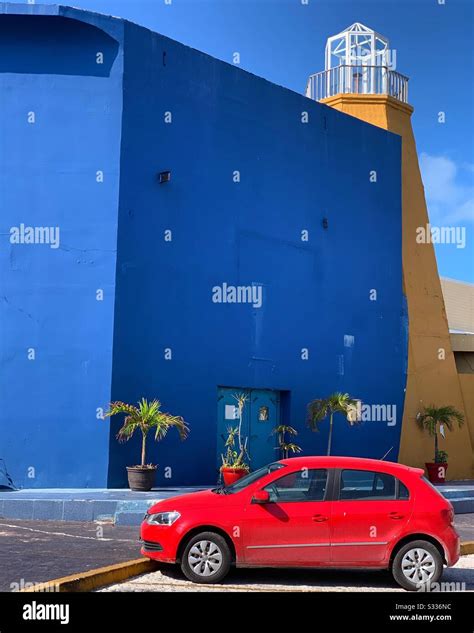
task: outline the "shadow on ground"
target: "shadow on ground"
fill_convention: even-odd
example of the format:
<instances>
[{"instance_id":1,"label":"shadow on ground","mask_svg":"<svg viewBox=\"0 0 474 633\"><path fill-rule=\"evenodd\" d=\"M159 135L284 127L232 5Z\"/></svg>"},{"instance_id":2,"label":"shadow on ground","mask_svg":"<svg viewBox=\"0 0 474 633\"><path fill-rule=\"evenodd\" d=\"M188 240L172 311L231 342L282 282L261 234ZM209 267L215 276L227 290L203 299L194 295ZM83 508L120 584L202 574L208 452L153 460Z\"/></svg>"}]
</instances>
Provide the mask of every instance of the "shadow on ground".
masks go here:
<instances>
[{"instance_id":1,"label":"shadow on ground","mask_svg":"<svg viewBox=\"0 0 474 633\"><path fill-rule=\"evenodd\" d=\"M333 590L344 591L405 591L397 585L388 571L372 570L334 570L320 569L316 570L280 569L233 569L221 585L196 585L190 582L183 576L178 567L169 565L160 565L158 571L138 577L121 586L117 585L109 589L120 591L187 591L198 590L283 591L329 591ZM474 556L462 557L456 567L445 570L440 582L450 584L440 588L445 591L454 590L474 591Z\"/></svg>"}]
</instances>

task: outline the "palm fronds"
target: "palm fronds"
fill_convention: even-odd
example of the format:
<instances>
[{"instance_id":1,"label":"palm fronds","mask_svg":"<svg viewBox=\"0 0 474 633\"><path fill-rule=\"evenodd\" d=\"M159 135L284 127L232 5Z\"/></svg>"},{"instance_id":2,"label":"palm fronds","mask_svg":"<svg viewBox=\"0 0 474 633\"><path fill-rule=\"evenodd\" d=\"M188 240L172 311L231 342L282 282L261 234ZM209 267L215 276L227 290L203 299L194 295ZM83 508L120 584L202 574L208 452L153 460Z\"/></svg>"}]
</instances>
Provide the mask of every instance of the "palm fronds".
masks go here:
<instances>
[{"instance_id":1,"label":"palm fronds","mask_svg":"<svg viewBox=\"0 0 474 633\"><path fill-rule=\"evenodd\" d=\"M451 432L453 429L456 422L459 429L464 425L464 417L462 413L450 405L442 407L437 407L432 404L424 407L421 413L420 411L416 417L417 422L421 429L426 430L430 436L434 437L434 451L435 449L434 461L438 461L438 455L441 451L438 450L438 433L441 426L445 427Z\"/></svg>"},{"instance_id":2,"label":"palm fronds","mask_svg":"<svg viewBox=\"0 0 474 633\"><path fill-rule=\"evenodd\" d=\"M310 402L307 407L308 411L307 420L312 431L319 431L319 425L328 415L330 419L330 425L328 443L327 455L330 455L331 451L333 424L333 417L335 413L343 413L351 426L358 421L358 417L353 415L354 410L356 410L360 403L360 401L351 397L346 393L335 392L326 398L320 399L316 399Z\"/></svg>"},{"instance_id":3,"label":"palm fronds","mask_svg":"<svg viewBox=\"0 0 474 633\"><path fill-rule=\"evenodd\" d=\"M280 452L281 459L287 459L290 452L294 454L301 453L303 449L295 443L287 441L287 435L291 436L295 436L299 433L292 426L282 424L277 426L273 429L272 434L276 434L278 437L278 445L277 450L281 451Z\"/></svg>"},{"instance_id":4,"label":"palm fronds","mask_svg":"<svg viewBox=\"0 0 474 633\"><path fill-rule=\"evenodd\" d=\"M175 416L161 411L161 403L158 399L149 400L142 398L136 405L132 405L119 401L110 403L109 409L103 416L110 417L120 414L126 414L123 423L117 434L117 439L121 442L128 441L134 434L136 430L140 430L142 434L142 450L141 465L145 467L146 459L146 438L149 432L153 429L155 430L155 440L159 441L163 439L171 428L176 428L182 440L186 439L189 432L189 428L184 420L181 416Z\"/></svg>"}]
</instances>

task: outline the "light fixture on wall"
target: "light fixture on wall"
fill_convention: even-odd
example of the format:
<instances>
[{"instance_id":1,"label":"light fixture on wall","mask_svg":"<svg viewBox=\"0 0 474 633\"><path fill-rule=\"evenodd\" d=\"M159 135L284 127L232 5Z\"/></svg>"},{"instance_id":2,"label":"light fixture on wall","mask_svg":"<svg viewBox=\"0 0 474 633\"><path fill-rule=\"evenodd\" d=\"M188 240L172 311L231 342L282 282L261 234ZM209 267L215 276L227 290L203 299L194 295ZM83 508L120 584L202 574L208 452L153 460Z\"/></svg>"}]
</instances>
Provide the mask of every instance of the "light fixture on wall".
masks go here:
<instances>
[{"instance_id":1,"label":"light fixture on wall","mask_svg":"<svg viewBox=\"0 0 474 633\"><path fill-rule=\"evenodd\" d=\"M329 228L328 227L328 220L327 218L323 218L322 221L322 227L325 229Z\"/></svg>"},{"instance_id":2,"label":"light fixture on wall","mask_svg":"<svg viewBox=\"0 0 474 633\"><path fill-rule=\"evenodd\" d=\"M259 421L268 421L269 419L269 407L267 406L261 406L259 409Z\"/></svg>"},{"instance_id":3,"label":"light fixture on wall","mask_svg":"<svg viewBox=\"0 0 474 633\"><path fill-rule=\"evenodd\" d=\"M158 179L160 184L163 184L170 181L171 179L171 171L163 171L158 174Z\"/></svg>"}]
</instances>

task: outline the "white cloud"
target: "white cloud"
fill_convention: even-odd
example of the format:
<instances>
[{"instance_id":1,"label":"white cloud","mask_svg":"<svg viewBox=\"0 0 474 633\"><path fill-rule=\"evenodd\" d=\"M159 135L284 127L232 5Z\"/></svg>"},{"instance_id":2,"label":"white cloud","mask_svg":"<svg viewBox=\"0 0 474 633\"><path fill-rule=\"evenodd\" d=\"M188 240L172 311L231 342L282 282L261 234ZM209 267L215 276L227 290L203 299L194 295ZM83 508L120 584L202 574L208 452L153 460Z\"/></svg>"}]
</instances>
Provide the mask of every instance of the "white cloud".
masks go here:
<instances>
[{"instance_id":1,"label":"white cloud","mask_svg":"<svg viewBox=\"0 0 474 633\"><path fill-rule=\"evenodd\" d=\"M453 160L445 156L435 156L424 153L420 154L420 165L428 207L430 222L434 224L451 225L461 224L467 222L474 222L474 187L471 173L467 173L469 185L463 184L460 174L461 169L472 172L472 165L464 165L460 168Z\"/></svg>"}]
</instances>

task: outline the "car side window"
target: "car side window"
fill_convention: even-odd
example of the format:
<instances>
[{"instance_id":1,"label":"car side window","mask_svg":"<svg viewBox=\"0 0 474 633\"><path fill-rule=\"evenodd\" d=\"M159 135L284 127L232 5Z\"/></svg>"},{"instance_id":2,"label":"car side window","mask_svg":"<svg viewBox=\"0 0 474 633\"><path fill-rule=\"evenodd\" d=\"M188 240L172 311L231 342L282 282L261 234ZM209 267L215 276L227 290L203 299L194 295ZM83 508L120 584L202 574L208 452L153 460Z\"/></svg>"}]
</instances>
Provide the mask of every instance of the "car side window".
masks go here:
<instances>
[{"instance_id":1,"label":"car side window","mask_svg":"<svg viewBox=\"0 0 474 633\"><path fill-rule=\"evenodd\" d=\"M400 481L398 481L399 486L398 495L398 499L401 500L408 500L409 498L409 491L407 487Z\"/></svg>"},{"instance_id":2,"label":"car side window","mask_svg":"<svg viewBox=\"0 0 474 633\"><path fill-rule=\"evenodd\" d=\"M303 469L286 475L266 486L265 489L269 493L271 502L279 503L290 502L323 501L325 497L326 493L328 477L328 471L325 469Z\"/></svg>"},{"instance_id":3,"label":"car side window","mask_svg":"<svg viewBox=\"0 0 474 633\"><path fill-rule=\"evenodd\" d=\"M352 470L341 470L339 500L394 500L397 498L396 481L395 477L389 474L374 471Z\"/></svg>"}]
</instances>

